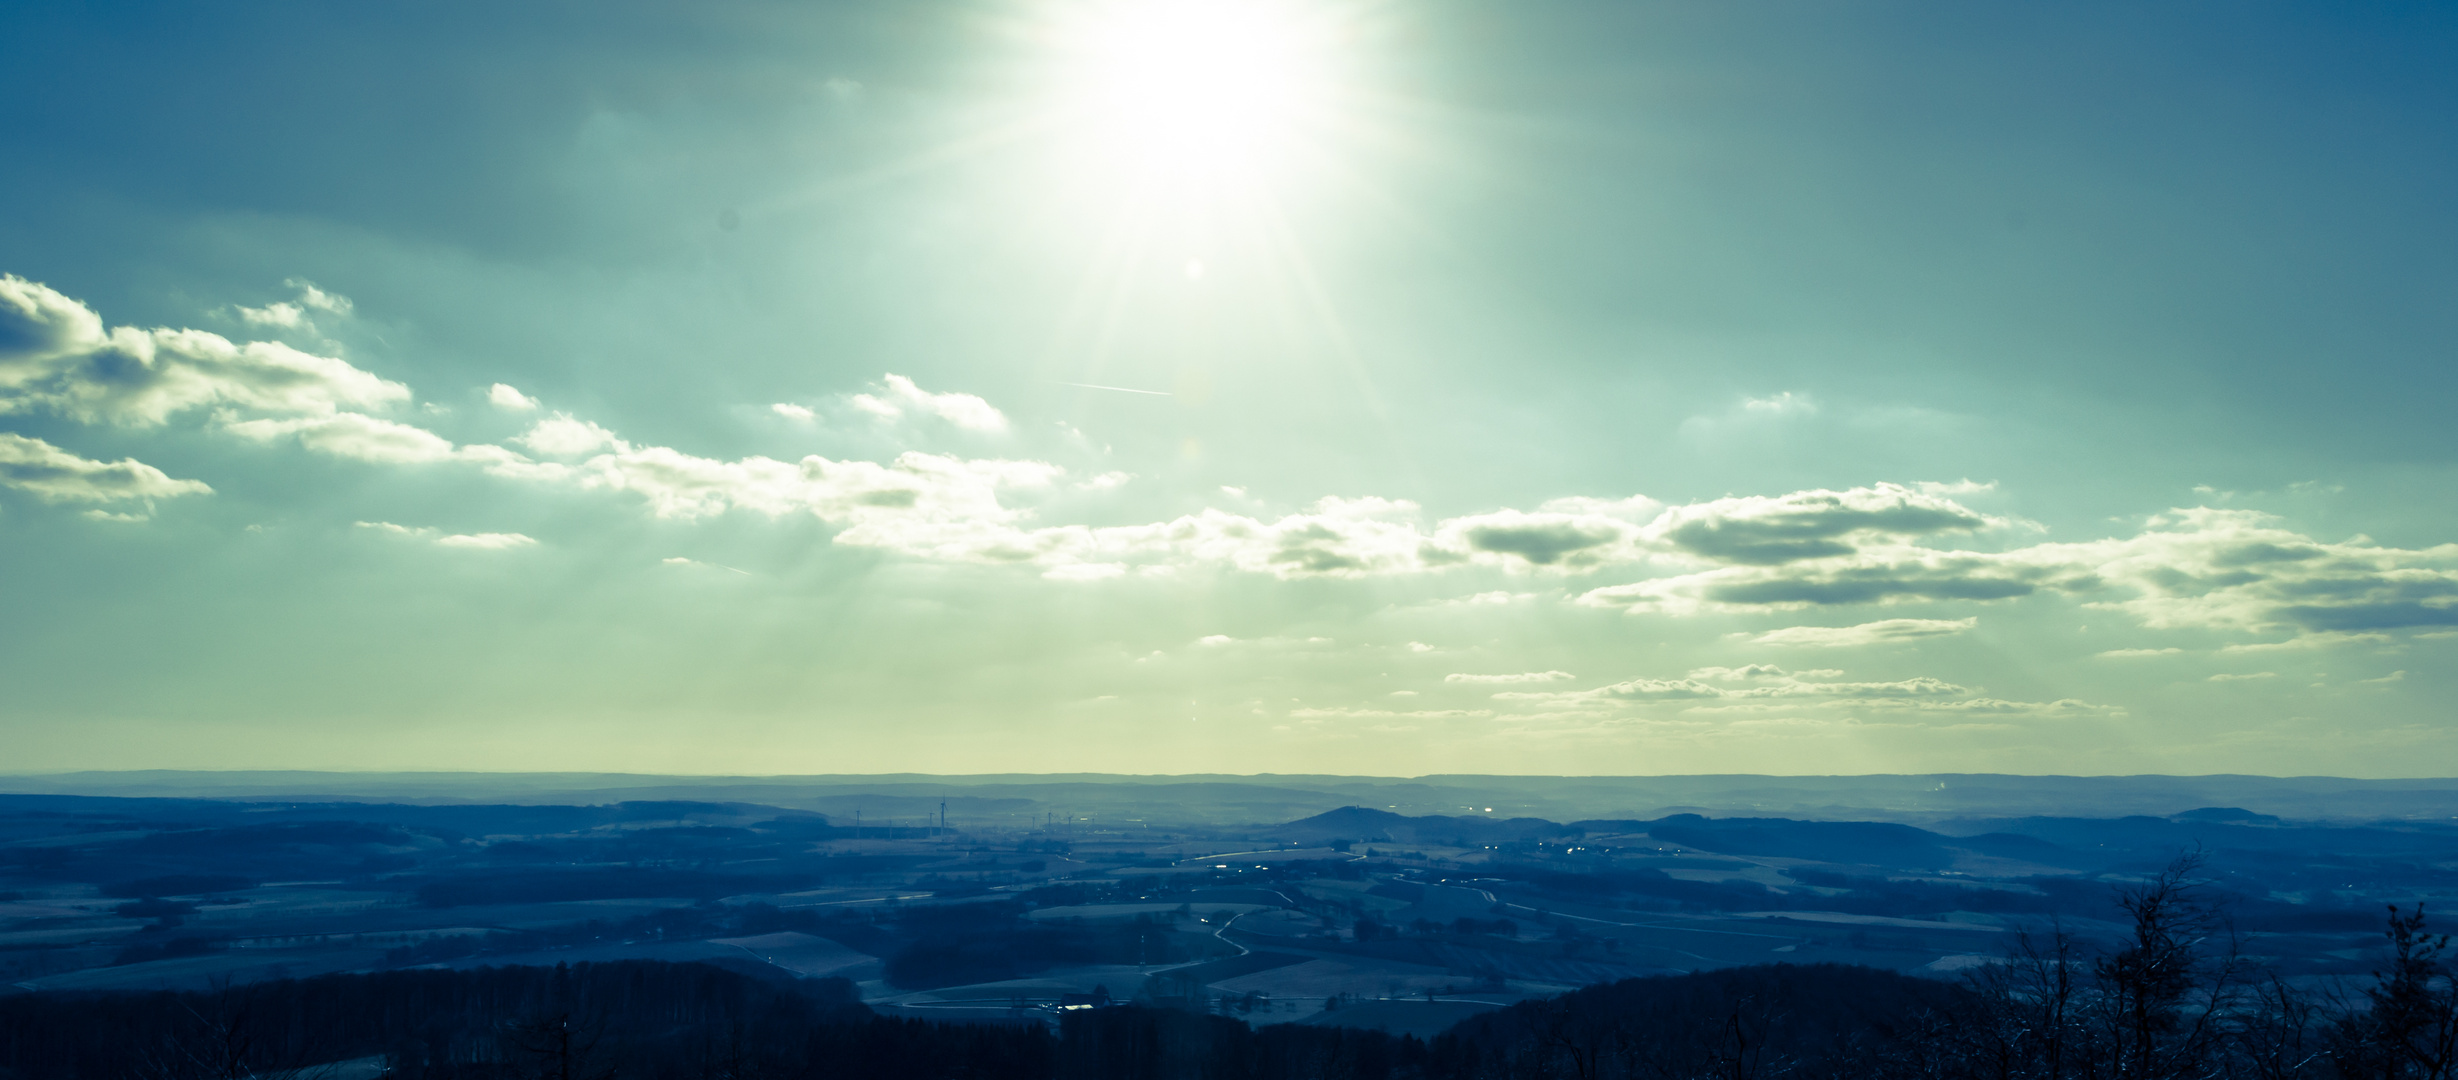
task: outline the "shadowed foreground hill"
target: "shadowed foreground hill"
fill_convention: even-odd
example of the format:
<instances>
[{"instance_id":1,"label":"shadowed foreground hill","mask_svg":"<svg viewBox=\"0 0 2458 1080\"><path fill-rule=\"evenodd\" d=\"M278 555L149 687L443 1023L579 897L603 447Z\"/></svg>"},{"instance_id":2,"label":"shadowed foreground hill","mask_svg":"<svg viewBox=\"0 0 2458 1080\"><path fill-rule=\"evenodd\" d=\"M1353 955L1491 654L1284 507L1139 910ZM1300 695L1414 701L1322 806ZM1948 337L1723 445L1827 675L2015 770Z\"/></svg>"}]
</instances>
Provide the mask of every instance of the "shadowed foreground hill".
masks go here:
<instances>
[{"instance_id":1,"label":"shadowed foreground hill","mask_svg":"<svg viewBox=\"0 0 2458 1080\"><path fill-rule=\"evenodd\" d=\"M972 1077L1011 1080L1284 1080L1387 1080L1549 1075L1564 1046L1583 1040L1670 1066L1719 1061L1728 1024L1738 1018L1747 1053L1798 1064L1796 1075L1842 1075L1960 992L1953 987L1874 970L1830 965L1736 969L1695 976L1631 980L1519 1006L1461 1025L1432 1042L1362 1030L1292 1024L1255 1029L1226 1017L1131 1005L1068 1016L1055 1035L1040 1024L955 1024L877 1017L855 1001L843 980L765 981L702 965L622 962L561 967L404 971L258 984L212 994L31 995L0 999L0 1076L12 1080L307 1076L315 1066L347 1060L404 1080L507 1080L518 1077Z\"/></svg>"}]
</instances>

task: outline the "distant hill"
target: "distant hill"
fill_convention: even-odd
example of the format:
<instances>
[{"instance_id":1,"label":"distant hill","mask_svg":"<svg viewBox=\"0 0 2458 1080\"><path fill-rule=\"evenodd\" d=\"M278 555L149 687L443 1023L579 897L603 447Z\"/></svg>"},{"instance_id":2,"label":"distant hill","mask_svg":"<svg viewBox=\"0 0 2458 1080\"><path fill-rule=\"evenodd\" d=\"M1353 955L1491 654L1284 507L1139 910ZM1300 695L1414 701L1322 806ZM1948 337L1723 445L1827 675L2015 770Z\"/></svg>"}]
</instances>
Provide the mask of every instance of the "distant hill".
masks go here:
<instances>
[{"instance_id":1,"label":"distant hill","mask_svg":"<svg viewBox=\"0 0 2458 1080\"><path fill-rule=\"evenodd\" d=\"M1274 827L1265 833L1275 839L1314 843L1337 842L1415 844L1454 846L1479 846L1492 843L1582 835L1583 830L1540 818L1524 817L1502 819L1438 815L1412 816L1355 806L1347 806Z\"/></svg>"},{"instance_id":2,"label":"distant hill","mask_svg":"<svg viewBox=\"0 0 2458 1080\"><path fill-rule=\"evenodd\" d=\"M1948 821L1935 830L1891 822L1809 820L1775 817L1711 817L1689 812L1651 819L1592 819L1561 823L1534 817L1491 818L1441 815L1412 816L1351 805L1269 828L1263 835L1310 845L1345 840L1361 844L1468 846L1605 836L1644 836L1667 847L1723 855L1790 858L1887 868L1931 870L1949 867L1962 852L2072 870L2098 869L2123 861L2163 861L2186 849L2203 848L2219 854L2330 852L2368 857L2407 857L2437 863L2458 843L2458 828L2444 823L2392 821L2356 827L2295 823L2237 808L2206 807L2166 817L2034 817Z\"/></svg>"},{"instance_id":3,"label":"distant hill","mask_svg":"<svg viewBox=\"0 0 2458 1080\"><path fill-rule=\"evenodd\" d=\"M1530 817L1551 821L1654 819L1679 813L1800 820L1893 822L1933 828L1955 821L2066 815L2170 817L2219 807L2303 822L2448 821L2458 817L2458 779L2360 780L2328 777L2194 776L2040 776L1965 774L1823 776L1707 775L1639 776L1429 776L1410 778L1309 775L953 775L673 776L610 774L222 772L165 770L0 776L0 792L287 802L349 801L580 805L660 801L757 804L916 824L943 802L959 827L1029 827L1051 821L1096 823L1129 819L1155 828L1245 825L1287 821L1348 806L1476 821ZM1494 812L1459 815L1467 806Z\"/></svg>"}]
</instances>

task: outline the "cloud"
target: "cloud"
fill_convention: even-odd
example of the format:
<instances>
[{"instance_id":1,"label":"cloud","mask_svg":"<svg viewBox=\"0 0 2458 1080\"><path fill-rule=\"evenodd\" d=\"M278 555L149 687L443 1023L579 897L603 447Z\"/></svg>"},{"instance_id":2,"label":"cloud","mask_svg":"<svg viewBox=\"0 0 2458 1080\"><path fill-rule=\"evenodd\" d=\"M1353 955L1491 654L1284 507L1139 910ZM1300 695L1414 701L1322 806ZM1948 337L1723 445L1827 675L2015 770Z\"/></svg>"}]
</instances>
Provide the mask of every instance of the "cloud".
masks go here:
<instances>
[{"instance_id":1,"label":"cloud","mask_svg":"<svg viewBox=\"0 0 2458 1080\"><path fill-rule=\"evenodd\" d=\"M551 457L577 457L611 447L629 450L612 432L594 423L575 419L568 414L558 412L534 425L528 432L511 440L537 453Z\"/></svg>"},{"instance_id":2,"label":"cloud","mask_svg":"<svg viewBox=\"0 0 2458 1080\"><path fill-rule=\"evenodd\" d=\"M967 430L993 432L1006 430L1007 420L1002 413L979 396L962 393L934 393L923 390L910 378L891 373L884 376L885 388L878 394L856 394L849 399L852 406L885 419L898 419L910 412L932 415Z\"/></svg>"},{"instance_id":3,"label":"cloud","mask_svg":"<svg viewBox=\"0 0 2458 1080\"><path fill-rule=\"evenodd\" d=\"M85 459L40 439L0 432L0 487L23 491L47 501L100 502L161 498L210 493L212 489L201 481L171 478L157 468L129 458L113 463Z\"/></svg>"},{"instance_id":4,"label":"cloud","mask_svg":"<svg viewBox=\"0 0 2458 1080\"><path fill-rule=\"evenodd\" d=\"M356 527L396 536L429 542L442 547L462 549L498 551L536 546L538 542L534 538L518 533L445 534L433 528L410 527L388 522L355 522Z\"/></svg>"},{"instance_id":5,"label":"cloud","mask_svg":"<svg viewBox=\"0 0 2458 1080\"><path fill-rule=\"evenodd\" d=\"M1301 708L1292 710L1287 714L1293 718L1310 718L1314 719L1345 718L1423 719L1488 717L1493 715L1492 710L1472 710L1458 709L1401 711L1366 708Z\"/></svg>"},{"instance_id":6,"label":"cloud","mask_svg":"<svg viewBox=\"0 0 2458 1080\"><path fill-rule=\"evenodd\" d=\"M1870 699L1908 699L1955 697L1973 693L1965 687L1928 677L1882 682L1821 681L1820 677L1842 673L1825 671L1789 674L1771 666L1741 668L1705 668L1678 679L1639 678L1582 691L1540 692L1506 692L1493 695L1496 700L1523 700L1553 702L1729 700L1761 700L1783 698ZM1738 681L1747 685L1718 685Z\"/></svg>"},{"instance_id":7,"label":"cloud","mask_svg":"<svg viewBox=\"0 0 2458 1080\"><path fill-rule=\"evenodd\" d=\"M1495 700L1524 704L1557 716L1560 710L1652 704L1677 706L1687 711L1707 713L1766 710L1794 706L1950 713L2055 716L2118 715L2122 710L2071 699L2042 702L2025 702L1980 696L1971 688L1927 676L1888 681L1852 681L1835 679L1843 672L1828 670L1786 672L1767 664L1737 668L1715 667L1698 669L1679 679L1639 678L1580 691L1509 691L1491 695Z\"/></svg>"},{"instance_id":8,"label":"cloud","mask_svg":"<svg viewBox=\"0 0 2458 1080\"><path fill-rule=\"evenodd\" d=\"M2098 658L2117 659L2127 659L2179 654L2184 650L2176 647L2167 647L2163 648L2134 648L2107 650L2095 654Z\"/></svg>"},{"instance_id":9,"label":"cloud","mask_svg":"<svg viewBox=\"0 0 2458 1080\"><path fill-rule=\"evenodd\" d=\"M2327 544L2277 526L2272 518L2254 511L2197 508L2175 510L2151 520L2151 528L2133 539L2054 548L2137 595L2112 605L2155 627L2289 628L2313 635L2352 635L2395 629L2458 625L2458 543L2417 550L2378 547L2362 539Z\"/></svg>"},{"instance_id":10,"label":"cloud","mask_svg":"<svg viewBox=\"0 0 2458 1080\"><path fill-rule=\"evenodd\" d=\"M539 408L539 402L525 394L516 388L504 383L495 383L490 388L487 394L488 401L495 407L509 411L533 411Z\"/></svg>"},{"instance_id":11,"label":"cloud","mask_svg":"<svg viewBox=\"0 0 2458 1080\"><path fill-rule=\"evenodd\" d=\"M1465 564L1566 573L1663 562L1704 568L1588 590L1578 603L1641 612L1761 611L1912 602L1987 602L2048 593L2093 597L2152 626L2287 626L2311 633L2348 633L2347 627L2458 625L2458 544L2416 552L2312 541L2245 511L2183 509L2155 518L2135 537L1985 552L1930 549L1913 540L2008 525L1931 493L1895 483L1665 507L1643 499L1556 499L1531 512L1506 509L1448 519L1427 528L1415 503L1374 497L1325 497L1303 511L1271 519L1211 509L1148 525L1034 525L1031 512L1002 502L1005 490L1050 488L1066 470L1041 462L907 453L891 462L700 458L671 448L635 446L594 424L557 413L514 441L548 457L590 457L576 464L536 462L497 447L460 448L501 475L637 493L661 517L691 518L738 508L774 515L804 511L845 526L836 541L940 560L1034 565L1048 577L1081 581L1207 565L1283 577L1367 577L1438 572ZM1977 622L1967 619L1886 619L1843 627L1788 627L1759 635L1763 644L1827 647L1902 641L1966 632Z\"/></svg>"},{"instance_id":12,"label":"cloud","mask_svg":"<svg viewBox=\"0 0 2458 1080\"><path fill-rule=\"evenodd\" d=\"M1625 523L1565 514L1529 514L1512 509L1448 521L1438 540L1446 549L1515 557L1535 566L1569 565L1578 567L1602 562L1604 553L1636 534L1637 529Z\"/></svg>"},{"instance_id":13,"label":"cloud","mask_svg":"<svg viewBox=\"0 0 2458 1080\"><path fill-rule=\"evenodd\" d=\"M368 413L409 398L408 387L280 342L236 342L198 330L108 328L90 308L39 283L0 275L0 413L44 408L87 422L152 426L181 411L212 408L218 429L260 441L290 439L317 452L382 463L472 462L500 477L635 494L655 516L688 519L740 509L766 514L811 513L839 527L835 542L942 561L1025 564L1054 579L1083 581L1211 567L1283 577L1367 578L1483 567L1517 573L1595 574L1619 567L1632 578L1583 591L1579 604L1670 615L1931 603L1985 603L2053 593L2126 613L2145 626L2285 631L2298 643L2372 640L2390 631L2458 627L2458 543L2416 550L2381 547L2364 538L2322 542L2248 510L2191 507L2150 518L2135 536L1987 551L1933 546L2018 525L1954 501L1991 487L1969 481L1875 485L1726 498L1669 507L1643 497L1551 499L1532 509L1501 507L1428 523L1415 503L1373 496L1329 497L1277 518L1207 508L1166 521L1106 526L1048 523L1006 499L1014 491L1054 488L1067 471L1047 462L908 453L890 461L709 459L668 447L633 445L600 425L557 412L511 442L535 455L488 444L456 446L439 434ZM885 417L930 414L975 431L1004 430L1008 419L976 395L931 392L893 373L850 404ZM1971 619L1884 619L1845 627L1791 627L1763 632L1760 644L1826 647L1908 640L1969 630ZM348 301L297 281L296 312L348 313ZM192 491L120 463L124 487ZM514 388L496 383L488 399L509 409L537 404ZM1124 474L1103 474L1072 486L1096 492ZM262 324L294 320L267 307Z\"/></svg>"},{"instance_id":14,"label":"cloud","mask_svg":"<svg viewBox=\"0 0 2458 1080\"><path fill-rule=\"evenodd\" d=\"M1679 614L1707 611L1789 610L1828 606L1870 605L1919 601L1987 601L2024 597L2043 590L2085 591L2104 583L2084 567L2026 562L2012 555L1972 552L1948 552L1898 545L1848 551L1844 556L1806 560L1780 566L1735 566L1590 590L1578 599L1582 605Z\"/></svg>"},{"instance_id":15,"label":"cloud","mask_svg":"<svg viewBox=\"0 0 2458 1080\"><path fill-rule=\"evenodd\" d=\"M1764 398L1743 398L1742 408L1745 412L1769 415L1788 415L1813 414L1818 411L1818 406L1810 397L1786 391Z\"/></svg>"},{"instance_id":16,"label":"cloud","mask_svg":"<svg viewBox=\"0 0 2458 1080\"><path fill-rule=\"evenodd\" d=\"M2177 509L2153 518L2133 537L2076 543L2042 544L2002 552L1942 551L1882 538L1839 554L1774 565L1741 564L1592 590L1579 598L1580 604L1659 612L1775 610L1915 601L1983 601L2012 599L2042 593L2116 595L2096 605L2126 612L2151 628L2285 628L2316 635L2458 625L2458 543L2418 550L2379 547L2361 539L2329 544L2282 528L2255 511L2205 508Z\"/></svg>"},{"instance_id":17,"label":"cloud","mask_svg":"<svg viewBox=\"0 0 2458 1080\"><path fill-rule=\"evenodd\" d=\"M2207 681L2216 682L2252 681L2276 678L2277 672L2264 671L2252 673L2218 673L2209 676Z\"/></svg>"},{"instance_id":18,"label":"cloud","mask_svg":"<svg viewBox=\"0 0 2458 1080\"><path fill-rule=\"evenodd\" d=\"M1982 697L1961 700L1904 702L1898 706L1916 711L2040 716L2123 716L2123 709L2068 698L2045 702L2024 702Z\"/></svg>"},{"instance_id":19,"label":"cloud","mask_svg":"<svg viewBox=\"0 0 2458 1080\"><path fill-rule=\"evenodd\" d=\"M1575 678L1571 673L1557 670L1508 674L1481 674L1453 673L1445 676L1444 682L1456 684L1518 684L1545 683L1569 680Z\"/></svg>"},{"instance_id":20,"label":"cloud","mask_svg":"<svg viewBox=\"0 0 2458 1080\"><path fill-rule=\"evenodd\" d=\"M1452 562L1578 570L1644 558L1641 522L1662 511L1662 504L1642 496L1615 499L1576 497L1550 499L1533 512L1507 509L1449 519L1437 526L1426 553L1434 566Z\"/></svg>"},{"instance_id":21,"label":"cloud","mask_svg":"<svg viewBox=\"0 0 2458 1080\"><path fill-rule=\"evenodd\" d=\"M1078 557L1085 548L1101 546L1097 531L1074 526L1031 531L1016 524L1027 512L1000 503L1001 490L1047 487L1065 470L1041 462L961 458L910 451L887 463L832 460L814 455L793 463L759 456L730 461L697 457L668 447L636 446L597 425L557 414L514 441L540 453L566 458L590 455L578 462L536 461L500 447L464 446L458 456L484 462L488 472L507 478L634 494L658 517L688 520L742 509L772 517L804 512L841 526L836 543L885 549L942 561L1038 564L1053 577L1080 579L1118 575L1123 565Z\"/></svg>"},{"instance_id":22,"label":"cloud","mask_svg":"<svg viewBox=\"0 0 2458 1080\"><path fill-rule=\"evenodd\" d=\"M706 562L678 556L660 559L660 565L694 567L722 570L742 576L756 576L749 572L729 565Z\"/></svg>"},{"instance_id":23,"label":"cloud","mask_svg":"<svg viewBox=\"0 0 2458 1080\"><path fill-rule=\"evenodd\" d=\"M1845 647L1900 642L1960 634L1973 628L1978 620L1975 616L1957 620L1923 619L1904 618L1881 620L1842 627L1796 626L1767 631L1752 639L1753 644L1807 647Z\"/></svg>"},{"instance_id":24,"label":"cloud","mask_svg":"<svg viewBox=\"0 0 2458 1080\"><path fill-rule=\"evenodd\" d=\"M40 284L0 274L0 413L45 409L84 422L152 427L176 413L207 406L281 415L321 415L343 407L371 408L408 400L408 389L334 358L308 353L277 341L235 343L219 335L193 329L104 328L100 318L82 304Z\"/></svg>"},{"instance_id":25,"label":"cloud","mask_svg":"<svg viewBox=\"0 0 2458 1080\"><path fill-rule=\"evenodd\" d=\"M253 324L289 329L309 329L313 327L307 312L312 310L344 315L350 315L355 307L348 297L325 292L311 283L296 278L285 281L286 285L298 291L294 302L274 302L262 308L236 307L236 311L243 321Z\"/></svg>"},{"instance_id":26,"label":"cloud","mask_svg":"<svg viewBox=\"0 0 2458 1080\"><path fill-rule=\"evenodd\" d=\"M2396 644L2396 639L2390 634L2375 631L2362 633L2328 632L2308 633L2277 642L2236 643L2224 645L2217 651L2223 654L2292 651L2308 651L2347 645L2364 645L2387 646ZM2420 639L2452 635L2451 631L2416 633Z\"/></svg>"},{"instance_id":27,"label":"cloud","mask_svg":"<svg viewBox=\"0 0 2458 1080\"><path fill-rule=\"evenodd\" d=\"M437 537L435 541L439 546L488 550L501 550L533 546L538 542L534 539L521 533L480 533L476 534L448 535Z\"/></svg>"},{"instance_id":28,"label":"cloud","mask_svg":"<svg viewBox=\"0 0 2458 1080\"><path fill-rule=\"evenodd\" d=\"M2003 524L1942 497L1888 482L1844 491L1814 490L1773 497L1758 496L1730 498L1673 508L1649 526L1650 534L1677 549L1720 562L1762 566L1854 554L1867 539L1924 537L1949 532L1970 532Z\"/></svg>"},{"instance_id":29,"label":"cloud","mask_svg":"<svg viewBox=\"0 0 2458 1080\"><path fill-rule=\"evenodd\" d=\"M811 408L791 403L775 403L770 406L771 410L778 415L799 422L812 422L817 414Z\"/></svg>"},{"instance_id":30,"label":"cloud","mask_svg":"<svg viewBox=\"0 0 2458 1080\"><path fill-rule=\"evenodd\" d=\"M305 448L335 456L376 463L407 464L447 460L457 456L452 442L419 427L356 413L343 412L325 416L284 419L229 420L222 425L225 430L263 443L294 435Z\"/></svg>"},{"instance_id":31,"label":"cloud","mask_svg":"<svg viewBox=\"0 0 2458 1080\"><path fill-rule=\"evenodd\" d=\"M1814 679L1840 676L1844 672L1834 669L1816 669L1791 672L1772 664L1753 664L1740 667L1710 666L1692 670L1687 677L1694 679L1711 679L1723 681L1760 681L1780 679Z\"/></svg>"}]
</instances>

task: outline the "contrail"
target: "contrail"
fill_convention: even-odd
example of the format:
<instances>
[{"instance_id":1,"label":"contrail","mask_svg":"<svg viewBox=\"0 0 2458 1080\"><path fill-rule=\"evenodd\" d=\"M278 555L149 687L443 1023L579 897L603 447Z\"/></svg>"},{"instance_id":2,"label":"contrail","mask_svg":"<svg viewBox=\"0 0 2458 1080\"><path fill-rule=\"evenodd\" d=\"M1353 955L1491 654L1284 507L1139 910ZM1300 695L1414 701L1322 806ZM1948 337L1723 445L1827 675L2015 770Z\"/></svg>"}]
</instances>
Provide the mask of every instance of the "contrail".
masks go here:
<instances>
[{"instance_id":1,"label":"contrail","mask_svg":"<svg viewBox=\"0 0 2458 1080\"><path fill-rule=\"evenodd\" d=\"M1175 396L1168 392L1155 391L1121 387L1052 380L1055 384L1082 388L1139 394L1158 396Z\"/></svg>"}]
</instances>

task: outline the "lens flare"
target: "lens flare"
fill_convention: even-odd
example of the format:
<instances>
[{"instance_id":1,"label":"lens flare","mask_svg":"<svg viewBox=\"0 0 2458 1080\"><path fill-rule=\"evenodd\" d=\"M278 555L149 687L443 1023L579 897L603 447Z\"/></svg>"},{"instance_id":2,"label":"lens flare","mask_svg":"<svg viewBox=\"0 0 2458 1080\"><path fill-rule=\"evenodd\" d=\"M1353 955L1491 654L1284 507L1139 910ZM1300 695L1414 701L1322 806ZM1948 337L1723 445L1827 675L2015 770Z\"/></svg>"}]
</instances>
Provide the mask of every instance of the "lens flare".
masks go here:
<instances>
[{"instance_id":1,"label":"lens flare","mask_svg":"<svg viewBox=\"0 0 2458 1080\"><path fill-rule=\"evenodd\" d=\"M1290 6L1268 0L1143 0L1082 9L1067 29L1071 111L1104 168L1127 171L1140 181L1187 191L1217 191L1258 183L1283 166L1311 115L1323 108L1322 26Z\"/></svg>"}]
</instances>

